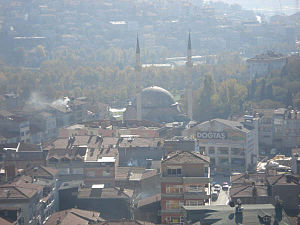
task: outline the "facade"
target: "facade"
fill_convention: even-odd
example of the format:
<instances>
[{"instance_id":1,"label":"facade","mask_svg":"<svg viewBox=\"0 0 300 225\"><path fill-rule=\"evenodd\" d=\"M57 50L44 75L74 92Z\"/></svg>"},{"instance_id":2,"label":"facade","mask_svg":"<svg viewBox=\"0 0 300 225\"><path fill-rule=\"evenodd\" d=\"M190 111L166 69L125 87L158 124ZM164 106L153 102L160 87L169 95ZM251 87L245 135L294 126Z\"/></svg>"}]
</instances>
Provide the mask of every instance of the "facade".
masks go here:
<instances>
[{"instance_id":1,"label":"facade","mask_svg":"<svg viewBox=\"0 0 300 225\"><path fill-rule=\"evenodd\" d=\"M77 198L77 205L79 209L91 210L101 212L101 217L106 220L113 219L131 219L131 208L132 198L133 192L130 190L117 188L115 187L105 188L103 184L96 184L89 188L80 188Z\"/></svg>"},{"instance_id":2,"label":"facade","mask_svg":"<svg viewBox=\"0 0 300 225\"><path fill-rule=\"evenodd\" d=\"M184 220L184 211L182 206L187 205L204 205L210 194L210 178L209 157L195 152L177 152L169 155L162 160L161 165L161 224L167 224L172 223L179 224L183 224Z\"/></svg>"},{"instance_id":3,"label":"facade","mask_svg":"<svg viewBox=\"0 0 300 225\"><path fill-rule=\"evenodd\" d=\"M277 54L273 52L270 51L265 54L258 55L253 58L248 59L247 62L248 68L249 78L252 79L269 75L271 72L276 71L281 71L286 64L287 64L288 58L288 57L281 54Z\"/></svg>"},{"instance_id":4,"label":"facade","mask_svg":"<svg viewBox=\"0 0 300 225\"><path fill-rule=\"evenodd\" d=\"M10 113L6 111L1 110L0 113L0 138L1 136L0 141L4 143L28 142L30 141L30 131L29 120L26 118L22 116L18 116Z\"/></svg>"},{"instance_id":5,"label":"facade","mask_svg":"<svg viewBox=\"0 0 300 225\"><path fill-rule=\"evenodd\" d=\"M217 172L225 173L231 170L234 171L246 170L256 165L258 154L258 141L257 120L253 120L247 121L247 125L239 122L221 119L212 119L214 120L207 121L190 128L183 131L183 136L194 137L197 141L197 149L204 154L210 157L211 166L215 168Z\"/></svg>"},{"instance_id":6,"label":"facade","mask_svg":"<svg viewBox=\"0 0 300 225\"><path fill-rule=\"evenodd\" d=\"M118 153L117 149L109 148L104 149L104 147L99 149L94 149L92 148L87 150L84 159L84 185L90 188L93 184L97 184L101 183L105 185L105 187L111 187L115 186L115 172L118 165Z\"/></svg>"},{"instance_id":7,"label":"facade","mask_svg":"<svg viewBox=\"0 0 300 225\"><path fill-rule=\"evenodd\" d=\"M46 112L42 112L38 114L31 117L30 122L31 133L30 142L33 143L37 144L56 138L58 134L58 130L56 126L56 118L51 114ZM32 132L35 131L37 132Z\"/></svg>"},{"instance_id":8,"label":"facade","mask_svg":"<svg viewBox=\"0 0 300 225\"><path fill-rule=\"evenodd\" d=\"M42 223L41 210L41 202L40 202L43 198L43 188L39 185L31 182L32 177L22 177L21 179L13 183L9 184L1 185L0 188L0 208L7 207L17 207L21 209L19 224L34 225L38 225Z\"/></svg>"},{"instance_id":9,"label":"facade","mask_svg":"<svg viewBox=\"0 0 300 225\"><path fill-rule=\"evenodd\" d=\"M300 146L300 111L281 108L274 110L273 121L273 145L278 147L285 148L294 148L298 146Z\"/></svg>"},{"instance_id":10,"label":"facade","mask_svg":"<svg viewBox=\"0 0 300 225\"><path fill-rule=\"evenodd\" d=\"M161 138L143 138L131 136L126 136L128 137L121 137L121 140L118 147L119 157L120 161L119 162L120 166L133 166L146 167L147 161L147 159L158 160L160 160L164 153L164 146L163 139Z\"/></svg>"},{"instance_id":11,"label":"facade","mask_svg":"<svg viewBox=\"0 0 300 225\"><path fill-rule=\"evenodd\" d=\"M272 109L255 109L255 113L256 111L259 115L258 127L259 141L259 145L262 146L272 146L273 140L273 118L274 110Z\"/></svg>"},{"instance_id":12,"label":"facade","mask_svg":"<svg viewBox=\"0 0 300 225\"><path fill-rule=\"evenodd\" d=\"M40 145L37 145L19 142L20 143L14 144L4 145L2 150L1 148L0 151L2 151L2 155L3 161L5 166L13 165L16 169L23 169L34 166L45 165L46 161L46 153L42 148Z\"/></svg>"}]
</instances>

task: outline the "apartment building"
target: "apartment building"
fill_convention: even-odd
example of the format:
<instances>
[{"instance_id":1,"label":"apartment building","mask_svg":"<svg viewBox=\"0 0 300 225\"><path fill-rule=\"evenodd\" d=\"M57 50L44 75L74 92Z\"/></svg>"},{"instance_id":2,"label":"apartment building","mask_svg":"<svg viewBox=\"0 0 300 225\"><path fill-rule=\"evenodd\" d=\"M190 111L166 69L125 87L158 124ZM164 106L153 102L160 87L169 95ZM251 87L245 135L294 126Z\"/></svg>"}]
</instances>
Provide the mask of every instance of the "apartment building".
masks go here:
<instances>
[{"instance_id":1,"label":"apartment building","mask_svg":"<svg viewBox=\"0 0 300 225\"><path fill-rule=\"evenodd\" d=\"M235 121L220 119L215 119L208 121L202 123L183 131L183 136L194 137L197 141L197 147L198 151L210 157L211 166L214 167L217 172L225 173L229 171L239 171L249 169L256 164L258 156L258 130L257 119L253 118L251 119L247 118L243 123Z\"/></svg>"},{"instance_id":2,"label":"apartment building","mask_svg":"<svg viewBox=\"0 0 300 225\"><path fill-rule=\"evenodd\" d=\"M201 155L200 153L183 151L185 152L178 152L172 153L165 157L161 162L161 224L184 224L184 211L182 206L186 205L191 206L200 205L204 205L210 194L210 170L209 166L210 160L208 156Z\"/></svg>"}]
</instances>

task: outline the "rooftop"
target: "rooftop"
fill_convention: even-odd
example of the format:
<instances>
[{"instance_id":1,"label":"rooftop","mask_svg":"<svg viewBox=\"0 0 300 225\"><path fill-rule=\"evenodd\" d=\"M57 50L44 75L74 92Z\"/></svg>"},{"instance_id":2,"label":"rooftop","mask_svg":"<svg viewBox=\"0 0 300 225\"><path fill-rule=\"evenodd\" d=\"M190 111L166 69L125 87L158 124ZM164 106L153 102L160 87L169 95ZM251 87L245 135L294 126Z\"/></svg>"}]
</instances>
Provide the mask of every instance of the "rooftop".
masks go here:
<instances>
[{"instance_id":1,"label":"rooftop","mask_svg":"<svg viewBox=\"0 0 300 225\"><path fill-rule=\"evenodd\" d=\"M231 208L231 207L227 205L203 206L182 206L188 213L188 219L192 221L191 224L212 225L221 225L236 224L242 217L242 224L241 222L238 224L253 225L262 224L261 220L262 221L264 217L270 217L271 221L270 225L274 223L276 218L279 225L291 225L289 220L284 211L282 211L282 219L275 210L274 206L270 204L253 204L248 205L242 205L243 209L243 213L239 215L235 212L235 208Z\"/></svg>"},{"instance_id":2,"label":"rooftop","mask_svg":"<svg viewBox=\"0 0 300 225\"><path fill-rule=\"evenodd\" d=\"M86 225L92 223L103 221L105 220L100 217L100 212L97 212L78 209L73 208L71 209L57 212L51 215L51 216L44 225L57 225L59 220L60 223L58 224L63 225L71 225L69 224L76 225Z\"/></svg>"},{"instance_id":3,"label":"rooftop","mask_svg":"<svg viewBox=\"0 0 300 225\"><path fill-rule=\"evenodd\" d=\"M124 189L124 190L115 187L111 188L94 188L94 191L93 188L83 188L79 190L78 196L79 200L81 198L90 198L107 199L111 199L120 198L127 199L132 197L133 193L133 191L128 189Z\"/></svg>"},{"instance_id":4,"label":"rooftop","mask_svg":"<svg viewBox=\"0 0 300 225\"><path fill-rule=\"evenodd\" d=\"M162 160L162 163L170 163L183 164L187 163L191 164L196 163L208 163L210 162L210 158L207 156L199 154L201 153L194 152L184 151L182 152L175 152L170 154Z\"/></svg>"}]
</instances>

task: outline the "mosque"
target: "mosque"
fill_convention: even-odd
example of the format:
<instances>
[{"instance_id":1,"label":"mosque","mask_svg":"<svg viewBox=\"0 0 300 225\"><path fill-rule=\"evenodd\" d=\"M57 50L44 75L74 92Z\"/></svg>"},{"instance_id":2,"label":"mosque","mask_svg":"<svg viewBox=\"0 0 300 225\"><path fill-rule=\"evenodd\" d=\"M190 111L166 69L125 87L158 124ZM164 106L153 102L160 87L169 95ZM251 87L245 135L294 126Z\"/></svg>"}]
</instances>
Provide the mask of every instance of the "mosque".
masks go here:
<instances>
[{"instance_id":1,"label":"mosque","mask_svg":"<svg viewBox=\"0 0 300 225\"><path fill-rule=\"evenodd\" d=\"M173 95L168 91L161 87L156 86L152 86L142 89L140 87L140 75L142 72L142 68L140 60L140 53L139 40L137 36L136 53L136 64L135 68L136 76L136 87L137 93L135 98L132 102L127 105L126 110L124 114L124 119L126 120L130 119L145 120L159 123L180 122L192 120L192 92L189 84L188 86L186 91L188 99L188 117L184 115L178 103L174 99ZM188 46L188 52L186 65L188 69L193 66L191 54L191 39L189 33Z\"/></svg>"}]
</instances>

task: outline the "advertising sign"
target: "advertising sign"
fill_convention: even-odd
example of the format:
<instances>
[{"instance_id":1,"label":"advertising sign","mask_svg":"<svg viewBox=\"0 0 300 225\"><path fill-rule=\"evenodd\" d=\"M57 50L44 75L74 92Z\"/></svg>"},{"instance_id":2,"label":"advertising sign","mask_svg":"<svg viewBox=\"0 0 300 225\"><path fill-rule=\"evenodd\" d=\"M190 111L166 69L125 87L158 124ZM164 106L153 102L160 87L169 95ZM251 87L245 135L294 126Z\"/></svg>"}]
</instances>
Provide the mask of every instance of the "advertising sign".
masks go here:
<instances>
[{"instance_id":1,"label":"advertising sign","mask_svg":"<svg viewBox=\"0 0 300 225\"><path fill-rule=\"evenodd\" d=\"M227 133L225 132L219 132L203 131L198 131L196 134L196 138L199 139L220 139L222 140L227 139Z\"/></svg>"}]
</instances>

